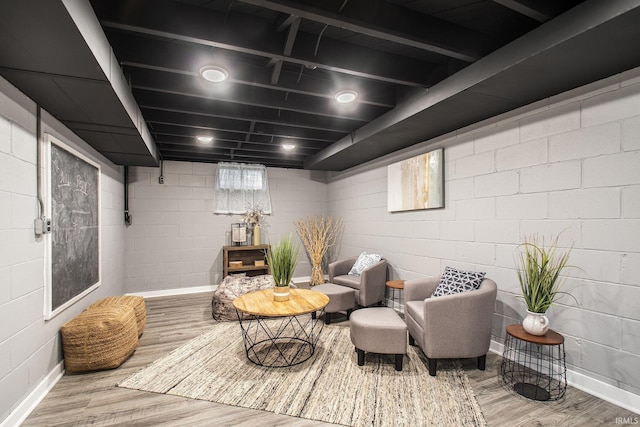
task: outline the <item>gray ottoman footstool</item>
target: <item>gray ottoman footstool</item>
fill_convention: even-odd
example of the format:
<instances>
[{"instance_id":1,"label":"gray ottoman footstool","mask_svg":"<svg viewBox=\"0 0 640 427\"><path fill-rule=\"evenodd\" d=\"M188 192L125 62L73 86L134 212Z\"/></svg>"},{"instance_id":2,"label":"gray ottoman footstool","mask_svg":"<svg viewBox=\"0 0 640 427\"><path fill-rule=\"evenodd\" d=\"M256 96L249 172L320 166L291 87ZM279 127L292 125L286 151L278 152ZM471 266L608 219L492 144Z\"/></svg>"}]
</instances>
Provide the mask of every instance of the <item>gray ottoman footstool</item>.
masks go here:
<instances>
[{"instance_id":1,"label":"gray ottoman footstool","mask_svg":"<svg viewBox=\"0 0 640 427\"><path fill-rule=\"evenodd\" d=\"M330 300L328 305L325 308L325 323L330 325L332 313L336 313L344 310L349 318L355 305L355 290L351 288L330 283L325 283L313 287L312 289L328 296Z\"/></svg>"},{"instance_id":2,"label":"gray ottoman footstool","mask_svg":"<svg viewBox=\"0 0 640 427\"><path fill-rule=\"evenodd\" d=\"M403 355L407 352L407 329L404 322L392 308L380 307L374 308L365 308L353 312L350 318L350 334L351 340L356 348L358 355L358 365L363 367L365 352L387 354L395 354L395 369L401 372L402 368Z\"/></svg>"}]
</instances>

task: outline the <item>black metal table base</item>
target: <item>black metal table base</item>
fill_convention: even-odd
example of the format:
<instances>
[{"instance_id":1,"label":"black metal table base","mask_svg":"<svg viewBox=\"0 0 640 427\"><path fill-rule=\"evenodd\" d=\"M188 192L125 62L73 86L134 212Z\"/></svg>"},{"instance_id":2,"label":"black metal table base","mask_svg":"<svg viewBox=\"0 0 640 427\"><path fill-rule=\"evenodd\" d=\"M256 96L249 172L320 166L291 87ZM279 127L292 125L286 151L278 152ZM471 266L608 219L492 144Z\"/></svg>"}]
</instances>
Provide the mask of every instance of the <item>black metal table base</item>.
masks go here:
<instances>
[{"instance_id":1,"label":"black metal table base","mask_svg":"<svg viewBox=\"0 0 640 427\"><path fill-rule=\"evenodd\" d=\"M247 358L256 365L271 367L288 367L303 363L314 355L317 342L324 325L323 321L319 321L319 316L306 315L279 317L271 317L251 316L247 319L245 314L237 312Z\"/></svg>"},{"instance_id":2,"label":"black metal table base","mask_svg":"<svg viewBox=\"0 0 640 427\"><path fill-rule=\"evenodd\" d=\"M554 345L543 345L520 340L507 334L501 367L501 375L503 384L513 389L516 393L531 399L541 401L558 400L564 396L566 391L566 369L564 344Z\"/></svg>"}]
</instances>

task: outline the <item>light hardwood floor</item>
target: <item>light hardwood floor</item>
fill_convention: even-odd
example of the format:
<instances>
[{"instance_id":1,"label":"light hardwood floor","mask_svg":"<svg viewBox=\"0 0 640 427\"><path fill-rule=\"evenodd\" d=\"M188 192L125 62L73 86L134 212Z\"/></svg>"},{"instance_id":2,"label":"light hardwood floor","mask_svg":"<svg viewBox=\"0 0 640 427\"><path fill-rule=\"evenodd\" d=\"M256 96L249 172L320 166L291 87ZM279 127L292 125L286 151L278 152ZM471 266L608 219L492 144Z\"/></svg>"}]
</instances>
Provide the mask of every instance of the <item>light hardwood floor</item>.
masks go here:
<instances>
[{"instance_id":1,"label":"light hardwood floor","mask_svg":"<svg viewBox=\"0 0 640 427\"><path fill-rule=\"evenodd\" d=\"M25 421L23 426L266 426L318 426L327 424L299 418L178 397L118 388L115 384L192 338L209 329L213 324L210 306L211 293L147 299L147 325L135 354L120 367L114 370L85 374L65 375ZM616 417L639 417L637 415L569 386L565 399L558 402L534 402L508 391L500 384L498 376L500 357L489 353L486 372L475 369L475 360L463 361L464 368L470 380L489 426L593 426L616 425ZM345 327L349 322L339 319L329 327Z\"/></svg>"}]
</instances>

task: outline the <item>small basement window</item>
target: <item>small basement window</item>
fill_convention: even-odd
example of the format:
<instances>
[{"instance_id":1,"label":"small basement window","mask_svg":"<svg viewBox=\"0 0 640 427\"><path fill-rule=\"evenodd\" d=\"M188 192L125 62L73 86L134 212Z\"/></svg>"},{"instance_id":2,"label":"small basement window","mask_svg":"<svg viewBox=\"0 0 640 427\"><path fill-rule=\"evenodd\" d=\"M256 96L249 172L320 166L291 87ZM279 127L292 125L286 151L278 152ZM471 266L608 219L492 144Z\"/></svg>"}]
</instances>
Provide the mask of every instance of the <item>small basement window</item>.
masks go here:
<instances>
[{"instance_id":1,"label":"small basement window","mask_svg":"<svg viewBox=\"0 0 640 427\"><path fill-rule=\"evenodd\" d=\"M215 190L215 207L214 212L220 214L242 214L254 207L260 207L265 214L271 214L271 207L267 173L265 165L254 164L232 163L220 162L217 166L217 176Z\"/></svg>"}]
</instances>

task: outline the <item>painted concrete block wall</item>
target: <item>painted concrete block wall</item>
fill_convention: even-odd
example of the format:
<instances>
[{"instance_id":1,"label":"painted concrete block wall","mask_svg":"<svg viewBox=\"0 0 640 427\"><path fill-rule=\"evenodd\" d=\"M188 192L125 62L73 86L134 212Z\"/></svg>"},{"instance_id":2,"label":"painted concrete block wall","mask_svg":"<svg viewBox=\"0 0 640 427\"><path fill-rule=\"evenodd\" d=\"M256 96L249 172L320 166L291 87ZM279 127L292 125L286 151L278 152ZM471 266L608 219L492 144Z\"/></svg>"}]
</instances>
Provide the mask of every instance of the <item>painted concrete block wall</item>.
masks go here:
<instances>
[{"instance_id":1,"label":"painted concrete block wall","mask_svg":"<svg viewBox=\"0 0 640 427\"><path fill-rule=\"evenodd\" d=\"M514 296L520 291L514 268L514 250L523 237L537 233L548 238L561 232L561 246L574 246L570 262L577 266L566 282L566 289L575 296L578 302L566 297L549 311L552 327L566 336L567 361L571 369L636 394L640 393L640 248L640 68L495 118L332 177L329 186L329 212L343 217L346 227L339 256L353 256L364 250L383 254L391 264L391 277L407 279L424 276L437 276L447 266L487 272L499 285L493 334L495 339L503 341L505 325L520 322L525 312L524 304ZM445 209L437 210L387 213L387 165L440 146L445 147Z\"/></svg>"},{"instance_id":2,"label":"painted concrete block wall","mask_svg":"<svg viewBox=\"0 0 640 427\"><path fill-rule=\"evenodd\" d=\"M133 224L127 227L125 234L126 258L126 285L128 292L143 292L217 285L222 279L223 245L229 245L231 224L240 221L240 215L218 215L213 213L216 164L166 161L163 168L164 184L159 184L160 168L130 167L129 184L129 210L133 217ZM261 231L262 243L275 242L283 235L290 232L295 234L294 220L310 215L327 212L327 184L311 179L311 172L293 169L267 168L273 215L265 216ZM305 256L301 256L295 276L309 276L310 266Z\"/></svg>"},{"instance_id":3,"label":"painted concrete block wall","mask_svg":"<svg viewBox=\"0 0 640 427\"><path fill-rule=\"evenodd\" d=\"M98 299L108 295L122 294L124 286L124 269L123 178L121 169L108 162L46 112L42 113L42 131L52 134L101 164L102 230L102 282L100 287L52 319L44 321L45 286L44 281L44 240L34 235L33 220L38 216L36 142L36 105L6 81L0 78L0 421L5 419L43 380L62 361L62 350L59 334L60 326Z\"/></svg>"}]
</instances>

